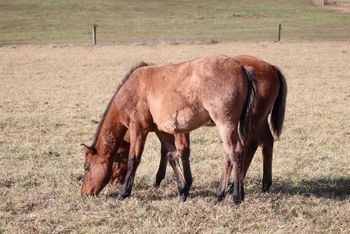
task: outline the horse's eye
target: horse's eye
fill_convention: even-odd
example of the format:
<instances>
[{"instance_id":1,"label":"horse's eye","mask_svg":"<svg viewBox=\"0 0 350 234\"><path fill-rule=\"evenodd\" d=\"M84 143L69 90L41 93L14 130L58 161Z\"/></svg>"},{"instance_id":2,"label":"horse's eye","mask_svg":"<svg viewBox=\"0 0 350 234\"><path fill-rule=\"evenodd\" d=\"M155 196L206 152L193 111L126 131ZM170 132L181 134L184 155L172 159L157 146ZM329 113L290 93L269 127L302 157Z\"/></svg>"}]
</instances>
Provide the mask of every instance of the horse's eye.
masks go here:
<instances>
[{"instance_id":1,"label":"horse's eye","mask_svg":"<svg viewBox=\"0 0 350 234\"><path fill-rule=\"evenodd\" d=\"M87 165L85 167L84 165L84 170L87 171L89 171L90 167L91 166Z\"/></svg>"}]
</instances>

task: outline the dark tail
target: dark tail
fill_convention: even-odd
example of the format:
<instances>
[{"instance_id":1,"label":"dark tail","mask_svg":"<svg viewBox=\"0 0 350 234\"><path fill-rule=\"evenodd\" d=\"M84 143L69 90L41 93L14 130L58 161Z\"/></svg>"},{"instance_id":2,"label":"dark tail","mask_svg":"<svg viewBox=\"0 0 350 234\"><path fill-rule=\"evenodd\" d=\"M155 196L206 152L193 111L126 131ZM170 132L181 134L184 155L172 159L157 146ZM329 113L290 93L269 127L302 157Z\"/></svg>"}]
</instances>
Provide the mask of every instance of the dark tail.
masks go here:
<instances>
[{"instance_id":1,"label":"dark tail","mask_svg":"<svg viewBox=\"0 0 350 234\"><path fill-rule=\"evenodd\" d=\"M276 138L278 138L281 134L283 126L285 114L286 99L287 91L287 84L284 76L280 70L275 66L279 80L280 80L280 86L279 93L272 109L271 115L270 118L271 128Z\"/></svg>"},{"instance_id":2,"label":"dark tail","mask_svg":"<svg viewBox=\"0 0 350 234\"><path fill-rule=\"evenodd\" d=\"M243 65L244 72L246 76L248 83L248 91L247 96L240 119L240 124L239 131L241 138L241 139L245 139L245 136L249 133L251 120L251 116L252 108L254 101L256 93L255 75L253 71L250 67L244 66Z\"/></svg>"}]
</instances>

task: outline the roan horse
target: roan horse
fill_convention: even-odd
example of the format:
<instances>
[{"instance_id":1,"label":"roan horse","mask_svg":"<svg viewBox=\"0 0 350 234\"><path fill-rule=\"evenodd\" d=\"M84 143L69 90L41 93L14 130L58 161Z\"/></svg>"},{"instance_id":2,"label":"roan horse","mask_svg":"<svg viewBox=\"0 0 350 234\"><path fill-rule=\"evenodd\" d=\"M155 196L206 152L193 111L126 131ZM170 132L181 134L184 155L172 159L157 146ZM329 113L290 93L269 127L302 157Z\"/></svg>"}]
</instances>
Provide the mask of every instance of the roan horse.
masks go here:
<instances>
[{"instance_id":1,"label":"roan horse","mask_svg":"<svg viewBox=\"0 0 350 234\"><path fill-rule=\"evenodd\" d=\"M244 161L244 177L246 174L258 145L261 146L263 154L263 171L262 192L268 191L272 183L272 157L274 140L273 135L277 138L280 136L282 129L284 120L287 89L285 77L277 67L255 57L246 56L241 56L235 57L239 62L252 68L255 74L256 84L256 97L252 109L251 129L244 141ZM161 158L158 171L156 175L155 186L159 186L165 175L167 163L168 159L173 168L176 176L180 194L182 189L187 185L188 190L192 183L192 178L189 163L190 148L189 141L189 133L181 133L173 135L159 132L156 133L161 143ZM124 138L123 144L118 152L112 169L113 173L110 181L114 183L123 183L126 172L127 165L126 161L129 150L129 136L127 133ZM268 119L270 113L270 119L271 131L269 126Z\"/></svg>"},{"instance_id":2,"label":"roan horse","mask_svg":"<svg viewBox=\"0 0 350 234\"><path fill-rule=\"evenodd\" d=\"M130 196L137 167L140 161L147 135L151 131L157 131L172 134L188 132L199 127L209 121L213 121L218 128L223 142L225 159L225 166L217 189L218 201L224 196L230 174L233 170L233 203L240 203L244 198L242 155L243 151L241 142L238 133L238 122L240 121L240 131L243 138L249 129L249 119L254 98L254 79L253 74L247 71L241 63L231 57L220 55L199 58L186 62L161 66L141 64L131 69L117 89L108 106L97 129L94 140L91 146L86 146L85 159L85 170L82 188L82 194L97 195L106 184L111 180L113 163L118 152L121 147L126 131L129 131L130 144L127 162L127 170L120 195L121 199Z\"/></svg>"}]
</instances>

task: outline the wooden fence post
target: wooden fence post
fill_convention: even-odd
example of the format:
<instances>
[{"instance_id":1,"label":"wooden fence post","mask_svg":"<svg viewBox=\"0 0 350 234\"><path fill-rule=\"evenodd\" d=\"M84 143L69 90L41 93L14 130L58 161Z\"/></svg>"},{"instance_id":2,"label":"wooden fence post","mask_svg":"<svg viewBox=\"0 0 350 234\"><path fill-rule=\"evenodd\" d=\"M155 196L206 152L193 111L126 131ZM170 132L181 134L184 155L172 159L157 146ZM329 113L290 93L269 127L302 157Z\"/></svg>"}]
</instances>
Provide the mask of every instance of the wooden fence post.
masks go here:
<instances>
[{"instance_id":1,"label":"wooden fence post","mask_svg":"<svg viewBox=\"0 0 350 234\"><path fill-rule=\"evenodd\" d=\"M313 4L317 5L324 6L326 2L326 0L313 0Z\"/></svg>"},{"instance_id":2,"label":"wooden fence post","mask_svg":"<svg viewBox=\"0 0 350 234\"><path fill-rule=\"evenodd\" d=\"M278 42L282 41L281 40L281 36L282 26L280 22L278 25L277 41Z\"/></svg>"},{"instance_id":3,"label":"wooden fence post","mask_svg":"<svg viewBox=\"0 0 350 234\"><path fill-rule=\"evenodd\" d=\"M97 25L95 24L93 25L92 26L92 42L94 46L95 46L97 42L96 39L96 31Z\"/></svg>"}]
</instances>

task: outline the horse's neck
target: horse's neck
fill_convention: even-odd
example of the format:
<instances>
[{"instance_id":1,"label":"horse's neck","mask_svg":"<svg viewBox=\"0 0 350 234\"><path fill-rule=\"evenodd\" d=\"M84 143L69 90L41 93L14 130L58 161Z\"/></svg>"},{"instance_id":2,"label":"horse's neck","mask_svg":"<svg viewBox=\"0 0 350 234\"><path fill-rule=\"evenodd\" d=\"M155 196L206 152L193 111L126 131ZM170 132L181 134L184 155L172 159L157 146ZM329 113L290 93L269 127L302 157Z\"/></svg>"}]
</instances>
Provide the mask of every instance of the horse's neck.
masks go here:
<instances>
[{"instance_id":1,"label":"horse's neck","mask_svg":"<svg viewBox=\"0 0 350 234\"><path fill-rule=\"evenodd\" d=\"M108 155L118 150L118 148L121 142L126 131L126 129L120 121L116 112L112 110L108 110L108 112L104 120L97 137L96 144L95 148L96 146L97 151L101 153L101 154Z\"/></svg>"}]
</instances>

